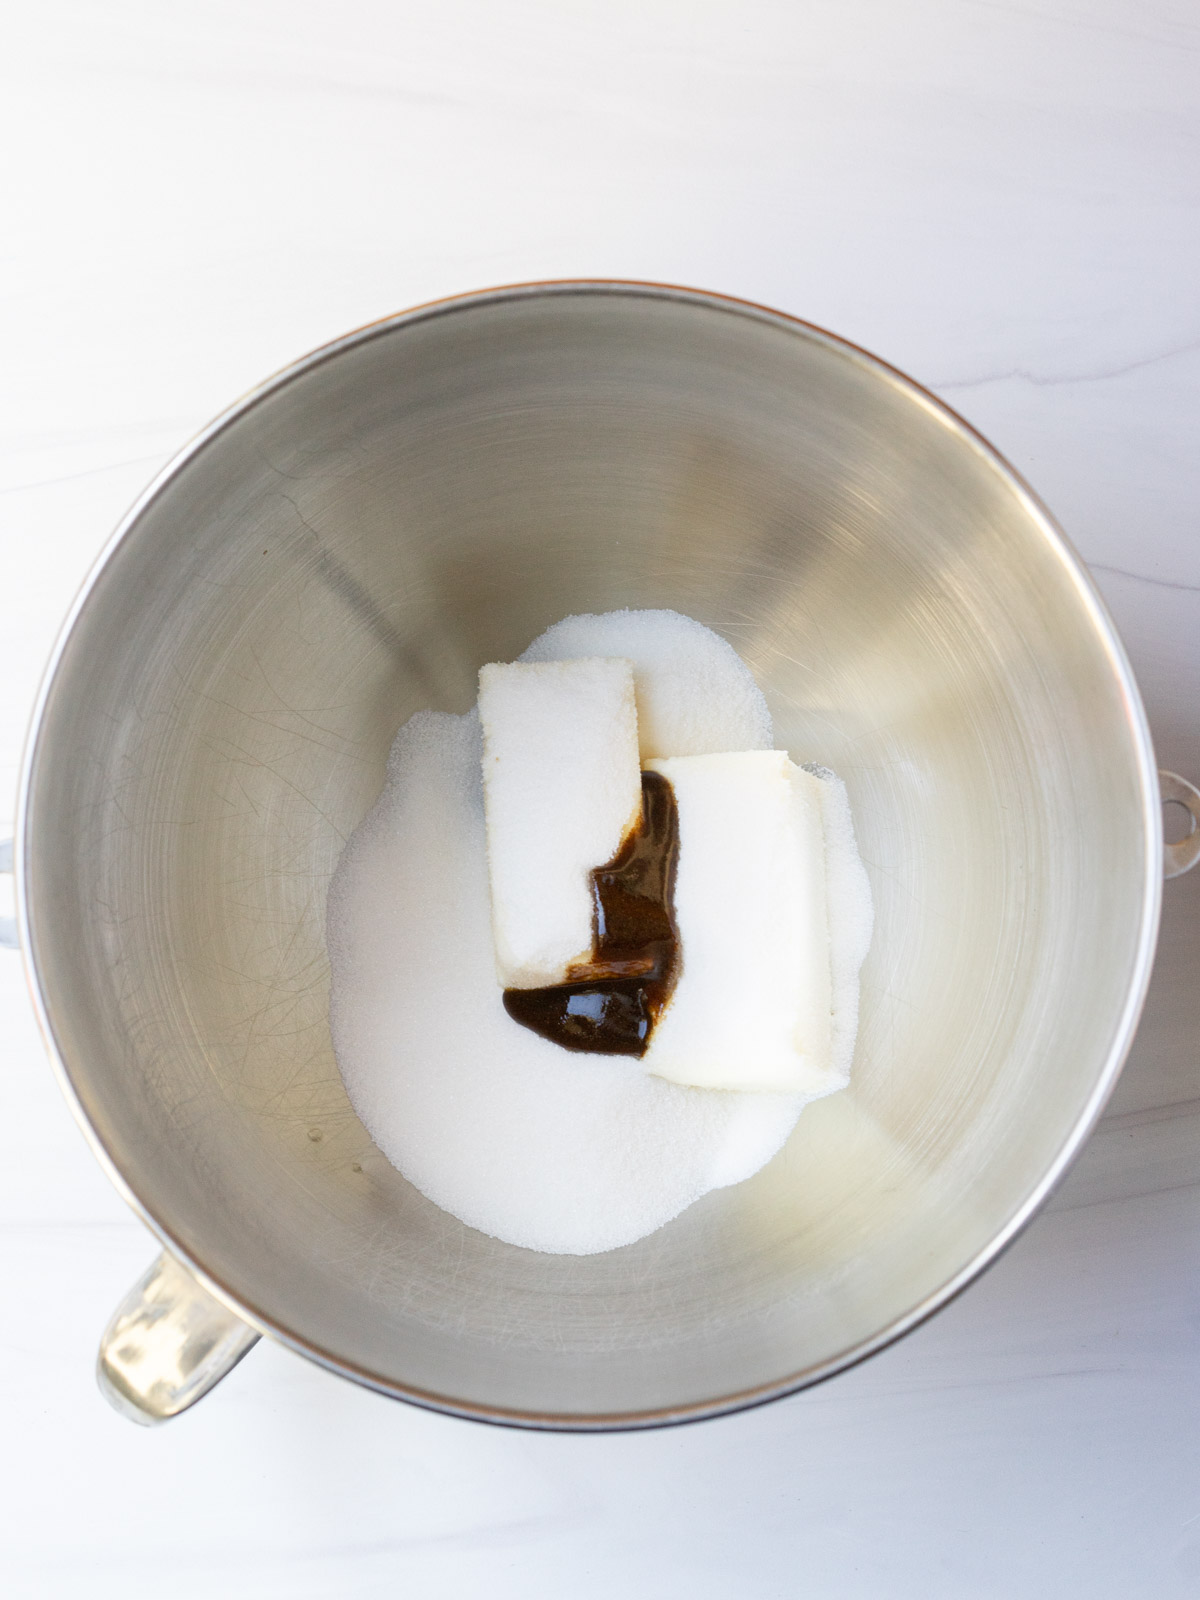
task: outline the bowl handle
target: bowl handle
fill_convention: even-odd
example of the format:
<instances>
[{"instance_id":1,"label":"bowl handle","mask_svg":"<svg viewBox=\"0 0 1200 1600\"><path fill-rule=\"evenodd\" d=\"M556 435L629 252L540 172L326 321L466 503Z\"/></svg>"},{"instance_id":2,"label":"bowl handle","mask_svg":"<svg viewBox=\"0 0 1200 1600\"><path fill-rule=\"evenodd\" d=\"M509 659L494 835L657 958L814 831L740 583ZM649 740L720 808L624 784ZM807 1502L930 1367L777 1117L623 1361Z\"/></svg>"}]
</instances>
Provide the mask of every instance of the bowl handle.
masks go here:
<instances>
[{"instance_id":1,"label":"bowl handle","mask_svg":"<svg viewBox=\"0 0 1200 1600\"><path fill-rule=\"evenodd\" d=\"M146 1427L168 1420L197 1402L244 1357L260 1335L218 1301L170 1254L163 1252L120 1304L101 1341L97 1363L97 1379L102 1392L119 1414Z\"/></svg>"},{"instance_id":2,"label":"bowl handle","mask_svg":"<svg viewBox=\"0 0 1200 1600\"><path fill-rule=\"evenodd\" d=\"M1176 877L1190 870L1200 859L1200 790L1178 775L1170 771L1160 770L1159 775L1162 804L1174 803L1183 807L1191 816L1189 832L1181 842L1164 845L1164 877L1168 879Z\"/></svg>"}]
</instances>

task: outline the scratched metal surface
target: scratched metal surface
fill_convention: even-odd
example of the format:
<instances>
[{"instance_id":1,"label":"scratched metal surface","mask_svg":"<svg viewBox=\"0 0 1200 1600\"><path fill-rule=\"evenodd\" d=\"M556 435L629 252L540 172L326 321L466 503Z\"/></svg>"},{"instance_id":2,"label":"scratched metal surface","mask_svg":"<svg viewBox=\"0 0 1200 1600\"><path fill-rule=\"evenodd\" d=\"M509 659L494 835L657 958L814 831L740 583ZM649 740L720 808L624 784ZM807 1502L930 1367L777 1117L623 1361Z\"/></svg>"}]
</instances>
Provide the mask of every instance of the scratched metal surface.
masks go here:
<instances>
[{"instance_id":1,"label":"scratched metal surface","mask_svg":"<svg viewBox=\"0 0 1200 1600\"><path fill-rule=\"evenodd\" d=\"M850 1359L925 1310L1020 1222L1116 1069L1145 978L1159 887L1147 832L1143 736L1087 587L1035 505L974 438L918 391L844 345L756 311L667 292L581 288L484 298L399 321L316 360L220 425L133 517L83 603L54 671L31 764L28 848L29 924L50 1027L71 1086L109 1159L162 1234L271 1330L368 1381L459 1408L565 1420L669 1416L767 1394ZM545 1257L484 1237L427 1203L374 1149L346 1100L329 1044L323 894L341 845L375 797L395 727L421 706L465 709L481 661L512 658L543 626L579 606L671 605L725 631L757 673L785 748L832 765L847 780L878 911L852 1091L808 1112L782 1157L751 1182L714 1194L644 1242L597 1258Z\"/></svg>"}]
</instances>

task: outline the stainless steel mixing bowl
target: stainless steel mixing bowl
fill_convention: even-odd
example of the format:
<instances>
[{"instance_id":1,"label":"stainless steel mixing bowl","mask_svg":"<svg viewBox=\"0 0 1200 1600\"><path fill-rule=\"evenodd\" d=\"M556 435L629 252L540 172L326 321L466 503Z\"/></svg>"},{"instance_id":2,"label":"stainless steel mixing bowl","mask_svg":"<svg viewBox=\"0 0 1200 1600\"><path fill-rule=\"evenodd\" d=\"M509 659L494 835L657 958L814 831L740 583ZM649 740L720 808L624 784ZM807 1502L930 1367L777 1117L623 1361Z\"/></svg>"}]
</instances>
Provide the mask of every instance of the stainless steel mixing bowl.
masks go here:
<instances>
[{"instance_id":1,"label":"stainless steel mixing bowl","mask_svg":"<svg viewBox=\"0 0 1200 1600\"><path fill-rule=\"evenodd\" d=\"M376 324L304 359L232 409L166 469L119 530L68 622L38 708L24 784L18 853L20 927L44 1024L70 1098L110 1173L170 1251L123 1307L102 1352L104 1385L134 1416L162 1416L190 1402L264 1330L336 1371L383 1391L476 1418L574 1428L662 1423L744 1407L837 1372L911 1327L979 1273L1034 1212L1077 1151L1115 1080L1137 1019L1155 945L1162 861L1159 797L1143 709L1119 643L1089 581L1043 508L978 434L898 372L822 331L755 306L661 286L572 283L512 288L437 304ZM711 1195L649 1239L594 1258L540 1256L475 1233L426 1201L379 1154L345 1098L329 1041L323 919L325 888L344 841L376 797L394 732L418 708L466 709L482 662L510 658L565 612L671 606L724 633L754 670L793 757L827 763L847 779L878 912L852 1089L807 1110L785 1152L748 1184Z\"/></svg>"}]
</instances>

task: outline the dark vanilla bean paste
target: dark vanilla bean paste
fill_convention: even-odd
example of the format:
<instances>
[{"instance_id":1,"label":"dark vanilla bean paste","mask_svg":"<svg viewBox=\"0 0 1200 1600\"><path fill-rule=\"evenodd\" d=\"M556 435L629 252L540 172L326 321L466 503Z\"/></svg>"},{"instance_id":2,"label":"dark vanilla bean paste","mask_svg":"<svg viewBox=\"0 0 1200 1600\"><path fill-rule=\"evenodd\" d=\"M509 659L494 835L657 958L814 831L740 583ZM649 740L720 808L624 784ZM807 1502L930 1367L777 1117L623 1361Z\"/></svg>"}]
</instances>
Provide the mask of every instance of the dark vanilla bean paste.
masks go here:
<instances>
[{"instance_id":1,"label":"dark vanilla bean paste","mask_svg":"<svg viewBox=\"0 0 1200 1600\"><path fill-rule=\"evenodd\" d=\"M655 1023L669 1000L679 972L679 944L673 902L678 850L678 812L671 783L659 773L642 773L642 815L610 862L593 870L593 940L590 960L570 966L564 983L531 989L507 988L502 996L507 1013L518 1023L571 1051L643 1056Z\"/></svg>"}]
</instances>

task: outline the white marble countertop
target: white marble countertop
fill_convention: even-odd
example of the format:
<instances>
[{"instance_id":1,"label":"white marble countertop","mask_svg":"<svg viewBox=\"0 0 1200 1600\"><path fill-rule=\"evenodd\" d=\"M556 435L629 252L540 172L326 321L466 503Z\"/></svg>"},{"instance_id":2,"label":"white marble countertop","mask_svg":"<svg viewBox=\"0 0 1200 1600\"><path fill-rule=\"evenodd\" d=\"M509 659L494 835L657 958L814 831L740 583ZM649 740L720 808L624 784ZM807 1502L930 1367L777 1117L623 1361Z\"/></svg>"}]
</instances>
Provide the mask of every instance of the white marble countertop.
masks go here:
<instances>
[{"instance_id":1,"label":"white marble countertop","mask_svg":"<svg viewBox=\"0 0 1200 1600\"><path fill-rule=\"evenodd\" d=\"M8 819L27 711L59 618L108 529L154 469L208 417L266 373L341 331L425 298L500 281L563 275L633 276L695 283L782 306L865 344L936 388L996 442L1041 491L1097 574L1138 670L1163 765L1200 777L1200 295L1200 10L1183 0L506 0L180 0L49 0L6 16L0 331L0 833ZM104 1406L92 1379L95 1340L115 1301L152 1255L151 1241L94 1165L47 1068L15 956L1 951L0 1278L5 1285L0 1448L0 1564L6 1596L250 1600L387 1595L723 1600L729 1596L973 1600L977 1597L1193 1597L1200 1587L1200 872L1168 886L1159 962L1138 1043L1103 1124L1050 1208L982 1283L901 1345L820 1389L736 1418L653 1434L572 1438L489 1429L385 1402L264 1343L196 1412L153 1434L132 1428Z\"/></svg>"}]
</instances>

